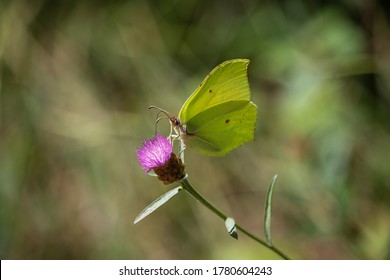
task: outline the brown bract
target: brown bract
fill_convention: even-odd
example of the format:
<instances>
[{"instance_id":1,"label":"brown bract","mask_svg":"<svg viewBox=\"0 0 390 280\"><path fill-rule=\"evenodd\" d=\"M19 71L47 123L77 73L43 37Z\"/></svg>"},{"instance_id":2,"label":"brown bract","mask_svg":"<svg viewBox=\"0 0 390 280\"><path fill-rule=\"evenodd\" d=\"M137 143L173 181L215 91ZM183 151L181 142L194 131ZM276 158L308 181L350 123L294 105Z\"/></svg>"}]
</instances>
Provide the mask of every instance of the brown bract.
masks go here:
<instances>
[{"instance_id":1,"label":"brown bract","mask_svg":"<svg viewBox=\"0 0 390 280\"><path fill-rule=\"evenodd\" d=\"M157 175L159 180L162 181L166 185L173 183L182 179L185 175L184 171L185 167L185 165L183 164L181 159L174 153L172 153L170 158L166 163L166 164L160 167L157 167L153 169L154 171Z\"/></svg>"}]
</instances>

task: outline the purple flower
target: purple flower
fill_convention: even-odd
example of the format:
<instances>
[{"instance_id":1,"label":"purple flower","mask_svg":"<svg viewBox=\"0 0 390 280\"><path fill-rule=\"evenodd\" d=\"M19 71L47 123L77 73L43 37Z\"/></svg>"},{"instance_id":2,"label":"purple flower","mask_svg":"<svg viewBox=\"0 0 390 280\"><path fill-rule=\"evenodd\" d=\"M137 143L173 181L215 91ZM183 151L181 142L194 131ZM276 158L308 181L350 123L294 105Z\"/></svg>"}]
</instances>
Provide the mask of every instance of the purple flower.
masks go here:
<instances>
[{"instance_id":1,"label":"purple flower","mask_svg":"<svg viewBox=\"0 0 390 280\"><path fill-rule=\"evenodd\" d=\"M144 141L143 146L137 150L137 155L140 166L145 169L146 173L151 171L152 169L164 166L169 160L171 156L172 152L172 145L168 139L159 134L149 140Z\"/></svg>"}]
</instances>

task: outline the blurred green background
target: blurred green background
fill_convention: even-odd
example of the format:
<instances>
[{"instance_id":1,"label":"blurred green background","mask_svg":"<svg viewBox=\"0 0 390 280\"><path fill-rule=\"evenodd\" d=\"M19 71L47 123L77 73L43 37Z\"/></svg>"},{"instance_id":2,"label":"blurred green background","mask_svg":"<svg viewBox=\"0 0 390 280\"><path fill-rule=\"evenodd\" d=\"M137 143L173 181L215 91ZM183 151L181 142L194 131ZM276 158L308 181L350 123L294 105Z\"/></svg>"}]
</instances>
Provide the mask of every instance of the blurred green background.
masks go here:
<instances>
[{"instance_id":1,"label":"blurred green background","mask_svg":"<svg viewBox=\"0 0 390 280\"><path fill-rule=\"evenodd\" d=\"M248 143L222 158L209 158L186 150L186 168L191 182L206 197L247 229L262 236L265 193L273 175L279 174L273 202L274 210L272 224L274 244L294 259L390 259L390 45L389 10L384 1L345 0L340 1L120 1L12 1L0 0L0 258L5 259L246 259L277 258L273 253L241 235L238 241L229 237L222 221L183 192L137 225L132 221L145 206L170 188L144 173L138 165L135 150L154 133L155 112L147 109L149 105L156 105L176 114L186 99L213 68L223 61L234 58L251 59L248 72L253 100L259 108L255 142ZM168 122L160 122L159 131L168 133Z\"/></svg>"}]
</instances>

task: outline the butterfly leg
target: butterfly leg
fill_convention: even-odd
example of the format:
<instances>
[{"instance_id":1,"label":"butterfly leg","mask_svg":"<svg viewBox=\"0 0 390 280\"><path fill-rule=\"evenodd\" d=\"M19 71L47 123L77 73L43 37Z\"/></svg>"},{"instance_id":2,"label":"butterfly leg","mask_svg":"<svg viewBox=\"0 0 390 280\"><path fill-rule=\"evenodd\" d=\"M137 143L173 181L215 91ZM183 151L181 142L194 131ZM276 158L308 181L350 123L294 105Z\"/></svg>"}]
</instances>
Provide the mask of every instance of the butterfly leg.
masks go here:
<instances>
[{"instance_id":1,"label":"butterfly leg","mask_svg":"<svg viewBox=\"0 0 390 280\"><path fill-rule=\"evenodd\" d=\"M172 134L171 132L170 138L173 145L174 140L175 141L179 141L179 151L178 151L180 159L182 160L182 161L184 165L184 151L186 148L184 141L181 138L179 134Z\"/></svg>"},{"instance_id":2,"label":"butterfly leg","mask_svg":"<svg viewBox=\"0 0 390 280\"><path fill-rule=\"evenodd\" d=\"M185 163L184 158L184 152L186 148L186 146L183 140L180 139L180 147L179 156L181 159L183 164Z\"/></svg>"}]
</instances>

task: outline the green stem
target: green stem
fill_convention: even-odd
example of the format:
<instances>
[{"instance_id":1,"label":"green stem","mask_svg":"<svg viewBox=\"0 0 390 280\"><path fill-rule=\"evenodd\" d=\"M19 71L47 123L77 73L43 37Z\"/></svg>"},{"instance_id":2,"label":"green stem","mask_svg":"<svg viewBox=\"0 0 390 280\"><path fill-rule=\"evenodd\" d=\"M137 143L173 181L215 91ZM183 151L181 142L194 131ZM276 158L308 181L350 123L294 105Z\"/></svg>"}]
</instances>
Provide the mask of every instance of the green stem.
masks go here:
<instances>
[{"instance_id":1,"label":"green stem","mask_svg":"<svg viewBox=\"0 0 390 280\"><path fill-rule=\"evenodd\" d=\"M181 183L182 183L183 188L195 198L215 214L219 217L225 221L228 217L225 214L215 207L196 190L194 189L187 179L183 179ZM274 252L282 258L286 260L290 259L281 251L277 248L272 245L268 245L268 243L253 234L246 230L238 224L236 222L236 228L249 237L255 241L265 246Z\"/></svg>"}]
</instances>

